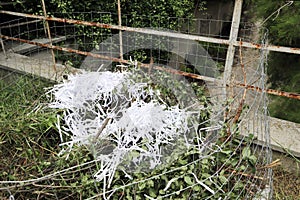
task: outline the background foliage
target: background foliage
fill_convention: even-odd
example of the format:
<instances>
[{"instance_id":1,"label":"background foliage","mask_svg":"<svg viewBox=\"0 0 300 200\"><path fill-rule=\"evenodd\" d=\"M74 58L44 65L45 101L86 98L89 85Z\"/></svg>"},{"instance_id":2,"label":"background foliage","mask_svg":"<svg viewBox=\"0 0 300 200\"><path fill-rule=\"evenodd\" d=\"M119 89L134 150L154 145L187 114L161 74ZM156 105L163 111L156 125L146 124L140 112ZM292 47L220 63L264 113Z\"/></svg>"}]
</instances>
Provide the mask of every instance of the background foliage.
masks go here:
<instances>
[{"instance_id":1,"label":"background foliage","mask_svg":"<svg viewBox=\"0 0 300 200\"><path fill-rule=\"evenodd\" d=\"M195 2L197 1L181 0L180 1L174 0L157 0L141 1L135 0L133 1L121 0L122 20L124 25L134 27L147 27L164 29L179 30L181 26L192 18L195 9L204 9L205 1ZM53 15L59 17L112 24L118 24L117 9L117 0L103 0L99 1L93 0L86 1L74 0L50 0L46 5L46 9L49 15ZM75 32L77 37L73 38L79 46L78 49L85 51L90 51L112 34L118 33L118 30L101 29L99 28L75 25L66 29L62 29L61 35L69 35L70 39ZM170 56L167 52L160 52L153 50L142 50L138 50L129 53L140 62L150 62L150 57L155 58L158 54L163 60L167 61ZM26 0L21 3L15 3L13 9L22 13L25 9L29 13L34 13L43 15L41 3L34 0ZM82 56L76 56L76 62L74 62L72 66L79 67L81 61L85 58ZM58 56L60 60L69 60L70 55L66 53L62 53ZM128 55L124 55L124 59L128 59ZM105 12L106 14L99 14L99 12ZM59 29L54 31L59 34ZM188 20L179 20L183 18ZM51 21L50 26L54 23ZM198 8L194 8L196 4ZM156 60L153 61L158 63Z\"/></svg>"},{"instance_id":2,"label":"background foliage","mask_svg":"<svg viewBox=\"0 0 300 200\"><path fill-rule=\"evenodd\" d=\"M255 7L252 10L253 14L255 15L263 21L272 15L263 25L269 30L269 39L272 44L293 47L300 47L300 1L294 1L292 5L283 8L277 12L274 12L287 3L287 1L281 0L277 1L267 0L247 0L250 5ZM300 93L300 56L298 55L282 53L270 52L269 56L268 71L270 88L291 92ZM272 97L269 108L272 116L300 123L300 115L299 111L300 105L300 101L296 100L279 97Z\"/></svg>"},{"instance_id":3,"label":"background foliage","mask_svg":"<svg viewBox=\"0 0 300 200\"><path fill-rule=\"evenodd\" d=\"M161 27L174 29L177 28L180 22L176 18L187 18L192 17L194 9L195 3L194 1L183 0L179 1L173 0L166 0L162 1L158 0L140 1L135 0L131 1L121 0L121 4L122 16L130 16L127 22L128 26L141 27ZM46 3L46 9L49 15L61 13L62 14L69 14L65 17L73 17L71 13L92 12L98 12L117 13L117 0L103 0L99 1L93 0L86 1L74 0L52 0ZM22 11L26 10L29 13L43 14L42 12L41 3L34 0L27 0L14 4L13 9L16 11ZM113 24L117 24L117 15L113 15ZM204 4L200 2L198 9L202 9ZM90 15L90 19L85 19L88 20L98 21ZM172 27L168 27L170 23ZM145 18L146 15L149 19Z\"/></svg>"}]
</instances>

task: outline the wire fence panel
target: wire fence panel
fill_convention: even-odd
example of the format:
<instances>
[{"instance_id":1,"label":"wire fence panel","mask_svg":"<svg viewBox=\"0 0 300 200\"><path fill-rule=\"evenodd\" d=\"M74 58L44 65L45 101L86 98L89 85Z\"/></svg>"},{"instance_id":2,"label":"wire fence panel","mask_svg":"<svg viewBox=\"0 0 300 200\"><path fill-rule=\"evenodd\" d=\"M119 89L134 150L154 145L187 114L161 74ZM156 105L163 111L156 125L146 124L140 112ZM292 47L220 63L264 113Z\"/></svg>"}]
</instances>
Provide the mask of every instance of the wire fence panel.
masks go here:
<instances>
[{"instance_id":1,"label":"wire fence panel","mask_svg":"<svg viewBox=\"0 0 300 200\"><path fill-rule=\"evenodd\" d=\"M230 36L222 31L224 26L228 26L232 22L212 19L169 19L170 24L160 24L150 16L141 16L141 21L148 21L152 25L151 29L134 25L129 16L122 16L122 25L130 30L112 24L115 15L111 13L82 12L80 13L54 13L54 17L82 20L78 23L70 23L66 20L48 20L53 44L48 43L42 16L37 20L27 16L1 24L1 32L5 50L1 52L1 64L5 70L0 79L1 87L0 91L11 104L9 108L20 107L19 114L21 118L16 118L15 124L25 118L24 131L35 132L34 138L26 137L19 127L11 127L8 120L2 120L1 138L8 142L3 143L3 163L9 162L4 156L14 158L15 167L2 165L3 171L0 190L20 198L29 196L25 190L45 198L69 198L154 199L176 198L187 199L268 199L272 194L272 170L269 127L267 107L268 102L266 85L267 35L255 39L261 48L248 50L237 44L237 49L233 63L233 74L229 85L223 85L223 74L229 42L222 43ZM252 41L255 28L251 25L242 23L239 38L243 41ZM20 152L29 147L27 153L32 160L13 155L7 148L13 148ZM57 71L54 71L49 49L54 49ZM211 43L207 40L199 41L202 37L214 37L219 42ZM121 37L118 29L106 29L104 23L123 30ZM59 83L47 82L37 76L60 81ZM24 98L20 102L13 101L12 94ZM24 72L16 82L16 73L12 69ZM46 99L43 87L50 87ZM180 27L174 28L173 21L179 21ZM3 101L0 109L8 107ZM10 110L4 118L13 119L9 114ZM92 26L95 22L103 24L98 26ZM91 22L87 27L82 21ZM38 98L25 98L31 95ZM47 108L51 101L52 109ZM27 105L23 113L22 106ZM33 92L37 87L39 92Z\"/></svg>"}]
</instances>

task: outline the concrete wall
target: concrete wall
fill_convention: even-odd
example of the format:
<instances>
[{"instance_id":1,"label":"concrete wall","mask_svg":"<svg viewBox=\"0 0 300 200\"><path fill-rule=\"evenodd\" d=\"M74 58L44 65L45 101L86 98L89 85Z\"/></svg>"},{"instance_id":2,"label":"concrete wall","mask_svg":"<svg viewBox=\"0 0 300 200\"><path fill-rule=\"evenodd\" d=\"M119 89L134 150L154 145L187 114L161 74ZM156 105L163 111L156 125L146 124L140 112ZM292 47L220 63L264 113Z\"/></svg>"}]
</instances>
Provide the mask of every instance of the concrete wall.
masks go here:
<instances>
[{"instance_id":1,"label":"concrete wall","mask_svg":"<svg viewBox=\"0 0 300 200\"><path fill-rule=\"evenodd\" d=\"M269 117L270 128L271 144L273 149L282 152L289 151L299 157L300 157L300 124L295 123L288 121L275 118L271 117Z\"/></svg>"}]
</instances>

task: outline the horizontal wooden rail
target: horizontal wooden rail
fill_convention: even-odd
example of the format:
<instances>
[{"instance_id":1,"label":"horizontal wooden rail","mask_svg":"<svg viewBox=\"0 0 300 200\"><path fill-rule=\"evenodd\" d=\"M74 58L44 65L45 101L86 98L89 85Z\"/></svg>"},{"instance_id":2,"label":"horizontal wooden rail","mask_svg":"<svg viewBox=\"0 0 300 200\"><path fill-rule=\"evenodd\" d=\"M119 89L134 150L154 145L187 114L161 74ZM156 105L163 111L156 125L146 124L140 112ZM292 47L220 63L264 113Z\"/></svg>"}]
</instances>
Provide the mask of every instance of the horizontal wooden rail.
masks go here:
<instances>
[{"instance_id":1,"label":"horizontal wooden rail","mask_svg":"<svg viewBox=\"0 0 300 200\"><path fill-rule=\"evenodd\" d=\"M1 26L1 29L11 28L20 26L25 25L32 24L33 23L42 22L42 20L38 19L36 20L31 21L16 23L18 24L5 25L7 26Z\"/></svg>"},{"instance_id":2,"label":"horizontal wooden rail","mask_svg":"<svg viewBox=\"0 0 300 200\"><path fill-rule=\"evenodd\" d=\"M183 34L175 32L156 30L152 29L140 28L136 28L132 27L122 26L107 24L96 22L91 22L79 20L61 18L53 17L47 17L36 15L21 13L1 10L0 13L12 15L17 16L32 18L43 20L54 21L65 23L75 24L79 25L92 26L102 28L120 30L149 34L177 38L182 39L193 40L207 42L222 44L229 44L228 40L212 38L208 37L192 35L187 34Z\"/></svg>"}]
</instances>

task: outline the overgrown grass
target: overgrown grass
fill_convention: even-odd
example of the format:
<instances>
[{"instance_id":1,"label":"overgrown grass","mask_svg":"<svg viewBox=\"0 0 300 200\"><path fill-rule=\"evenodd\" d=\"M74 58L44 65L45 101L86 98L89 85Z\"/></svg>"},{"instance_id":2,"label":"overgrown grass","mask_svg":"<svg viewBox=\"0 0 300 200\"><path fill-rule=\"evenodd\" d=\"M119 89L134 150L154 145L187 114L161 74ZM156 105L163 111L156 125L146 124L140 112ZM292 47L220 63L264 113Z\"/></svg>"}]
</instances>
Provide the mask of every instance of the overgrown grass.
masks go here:
<instances>
[{"instance_id":1,"label":"overgrown grass","mask_svg":"<svg viewBox=\"0 0 300 200\"><path fill-rule=\"evenodd\" d=\"M58 133L55 127L56 117L56 113L45 106L46 100L44 88L49 87L51 83L31 77L23 76L20 77L16 76L9 80L0 80L0 144L0 181L15 181L30 180L42 177L83 163L92 160L84 148L77 151L76 150L68 154L68 159L66 159L66 155L62 156L57 155L61 149L59 145L61 141ZM69 199L71 198L78 199L82 196L89 196L96 193L95 187L90 169L85 167L77 167L64 173L60 173L46 178L42 181L37 182L31 181L22 183L20 182L13 182L10 184L1 184L0 199L4 198L8 198L10 194L16 199ZM92 164L87 167L93 167L96 164Z\"/></svg>"}]
</instances>

